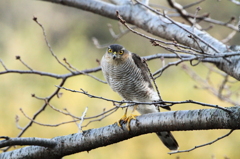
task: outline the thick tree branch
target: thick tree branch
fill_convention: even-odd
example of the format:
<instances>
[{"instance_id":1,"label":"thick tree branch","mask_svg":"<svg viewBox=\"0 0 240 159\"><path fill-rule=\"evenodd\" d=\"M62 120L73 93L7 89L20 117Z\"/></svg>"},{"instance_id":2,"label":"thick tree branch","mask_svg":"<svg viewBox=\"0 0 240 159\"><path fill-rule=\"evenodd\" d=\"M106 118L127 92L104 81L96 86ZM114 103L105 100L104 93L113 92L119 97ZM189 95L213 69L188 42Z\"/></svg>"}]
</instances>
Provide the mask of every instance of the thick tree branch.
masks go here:
<instances>
[{"instance_id":1,"label":"thick tree branch","mask_svg":"<svg viewBox=\"0 0 240 159\"><path fill-rule=\"evenodd\" d=\"M228 51L228 47L218 40L212 37L207 33L187 25L173 21L166 15L161 13L156 10L151 8L144 3L144 4L137 1L139 3L133 3L132 1L121 3L115 0L115 4L117 3L118 5L111 4L103 1L89 0L88 1L82 0L41 0L46 1L64 5L92 12L113 19L117 19L116 12L117 10L121 16L126 22L134 25L152 34L168 40L175 41L178 43L197 49L201 49L206 54L216 55L218 53L223 53ZM240 81L240 59L239 55L226 58L217 58L209 62L216 64L219 69L220 69ZM189 38L189 35L193 35L193 38Z\"/></svg>"},{"instance_id":2,"label":"thick tree branch","mask_svg":"<svg viewBox=\"0 0 240 159\"><path fill-rule=\"evenodd\" d=\"M35 145L18 149L13 151L0 154L0 158L60 158L67 155L84 151L88 151L93 149L122 141L140 135L154 132L165 131L199 130L218 129L229 129L233 130L228 135L234 130L240 128L240 107L225 108L214 105L191 101L173 102L164 102L171 105L186 103L193 103L205 106L211 106L218 109L209 109L185 111L167 112L163 113L149 114L138 117L137 120L132 120L130 124L132 130L128 132L125 124L121 129L115 124L100 128L88 130L83 132L65 136L56 137L52 139L30 138L20 138L36 121L35 121L50 103L53 98L59 95L60 88L62 88L68 78L81 74L90 76L98 80L93 76L87 74L92 72L101 71L100 67L79 71L64 59L63 64L54 53L47 40L45 31L42 25L34 18L35 21L40 25L43 30L45 41L53 57L63 66L67 69L70 73L60 75L52 73L42 72L33 69L18 56L15 57L29 70L9 70L0 58L0 63L4 70L0 74L14 73L25 74L34 74L52 77L57 79L61 79L61 82L54 92L45 98L37 98L45 101L41 108L30 117L30 121L23 127L18 135L19 138L11 138L4 136L0 137L0 147L6 147L4 151L10 148L6 146L21 145ZM92 12L113 19L117 19L116 10L121 15L123 24L132 24L152 34L171 41L167 45L167 42L163 42L165 49L176 54L158 54L145 57L148 60L161 57L172 58L178 58L181 60L171 64L177 64L183 61L196 60L199 62L209 62L213 63L220 69L239 80L240 80L240 50L233 47L228 47L208 34L193 27L176 22L169 18L166 13L162 13L148 6L149 0L134 1L132 0L110 0L113 4L98 0L41 0L73 7ZM120 107L126 107L131 106L119 106L115 105L115 107L98 115L84 118L86 110L80 119L79 130L94 121L99 121L116 111ZM227 81L227 77L223 82L219 90L219 94L222 95L223 90ZM87 118L94 119L90 121L84 126L82 126L82 121ZM84 91L82 93L91 97L95 97ZM113 104L118 103L125 103L120 101L118 102L111 100ZM126 27L130 30L136 33L136 31L130 27ZM70 115L74 118L68 111L66 114ZM153 39L152 43L157 42ZM178 54L180 53L188 53L186 54ZM168 46L175 47L174 49ZM134 106L136 103L132 103Z\"/></svg>"},{"instance_id":3,"label":"thick tree branch","mask_svg":"<svg viewBox=\"0 0 240 159\"><path fill-rule=\"evenodd\" d=\"M61 4L72 7L88 11L113 19L117 19L116 12L117 10L125 21L138 27L146 31L165 39L170 40L175 40L179 43L199 49L198 45L191 39L187 37L190 33L194 33L196 35L200 38L204 39L205 42L211 46L222 52L226 50L226 46L219 41L215 39L205 32L200 31L196 29L193 30L191 26L185 25L177 22L176 21L177 25L173 23L167 18L163 15L157 14L145 8L139 4L133 4L130 0L128 4L120 5L115 5L101 1L91 0L86 1L84 0L42 0L44 1L55 2L53 3ZM209 54L213 54L217 52L211 48L203 43L200 44L203 50ZM184 31L188 29L188 32Z\"/></svg>"},{"instance_id":4,"label":"thick tree branch","mask_svg":"<svg viewBox=\"0 0 240 159\"><path fill-rule=\"evenodd\" d=\"M75 153L85 151L89 151L96 148L108 145L122 141L140 135L154 132L165 131L197 130L218 129L240 129L240 107L226 108L232 112L230 114L222 110L218 109L185 110L183 111L174 111L158 113L147 114L137 117L137 119L130 122L131 131L128 131L124 123L122 129L115 124L100 128L87 130L82 133L78 133L65 136L56 137L52 139L58 144L53 148L47 148L36 146L31 146L0 154L0 158L8 158L10 157L16 159L22 158L26 159L31 158L49 158L53 159L58 158Z\"/></svg>"}]
</instances>

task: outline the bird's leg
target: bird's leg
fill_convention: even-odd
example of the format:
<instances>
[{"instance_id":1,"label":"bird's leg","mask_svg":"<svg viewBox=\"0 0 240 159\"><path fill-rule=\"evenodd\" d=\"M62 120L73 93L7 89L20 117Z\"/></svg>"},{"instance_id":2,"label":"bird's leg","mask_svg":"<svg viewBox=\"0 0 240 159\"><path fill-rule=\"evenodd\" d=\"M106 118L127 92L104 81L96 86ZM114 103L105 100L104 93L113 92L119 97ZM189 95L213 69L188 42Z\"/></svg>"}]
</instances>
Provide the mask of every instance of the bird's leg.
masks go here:
<instances>
[{"instance_id":1,"label":"bird's leg","mask_svg":"<svg viewBox=\"0 0 240 159\"><path fill-rule=\"evenodd\" d=\"M138 105L134 105L132 112L132 113L136 110Z\"/></svg>"},{"instance_id":2,"label":"bird's leg","mask_svg":"<svg viewBox=\"0 0 240 159\"><path fill-rule=\"evenodd\" d=\"M126 124L127 122L127 128L129 132L130 130L130 121L133 119L137 119L135 118L139 115L134 115L133 113L137 108L138 105L135 105L133 108L131 115L127 117Z\"/></svg>"},{"instance_id":3,"label":"bird's leg","mask_svg":"<svg viewBox=\"0 0 240 159\"><path fill-rule=\"evenodd\" d=\"M119 127L123 127L122 126L121 122L123 121L124 122L128 121L126 120L127 118L127 113L128 107L127 107L124 114L117 123Z\"/></svg>"},{"instance_id":4,"label":"bird's leg","mask_svg":"<svg viewBox=\"0 0 240 159\"><path fill-rule=\"evenodd\" d=\"M135 115L132 113L136 110L137 106L138 105L135 105L132 112L130 116L127 117L127 113L128 107L127 107L123 116L117 123L119 127L122 127L122 123L127 123L127 128L129 132L130 130L130 121L133 119L137 119L135 118L139 115Z\"/></svg>"}]
</instances>

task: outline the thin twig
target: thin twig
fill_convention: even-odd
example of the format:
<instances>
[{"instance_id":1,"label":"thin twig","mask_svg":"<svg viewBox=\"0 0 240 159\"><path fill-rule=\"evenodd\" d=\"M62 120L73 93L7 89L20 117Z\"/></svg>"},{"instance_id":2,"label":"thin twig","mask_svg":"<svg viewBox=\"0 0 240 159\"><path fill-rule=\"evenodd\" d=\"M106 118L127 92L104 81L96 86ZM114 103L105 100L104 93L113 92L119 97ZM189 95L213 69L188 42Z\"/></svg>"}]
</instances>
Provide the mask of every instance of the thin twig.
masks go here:
<instances>
[{"instance_id":1,"label":"thin twig","mask_svg":"<svg viewBox=\"0 0 240 159\"><path fill-rule=\"evenodd\" d=\"M86 120L93 119L95 120L91 120L85 125L80 126L82 127L87 127L90 123L98 121L100 121L110 115L117 111L119 107L115 106L117 107L112 108L97 115L89 117L84 117L83 120ZM72 118L74 119L70 121L67 121L55 124L46 124L38 122L29 117L21 108L20 110L21 112L27 119L36 124L43 126L53 127L57 127L62 125L71 123L75 122L77 125L78 126L77 122L81 120L80 118L76 119ZM100 119L95 119L95 118L99 118Z\"/></svg>"},{"instance_id":2,"label":"thin twig","mask_svg":"<svg viewBox=\"0 0 240 159\"><path fill-rule=\"evenodd\" d=\"M199 50L189 47L179 44L175 42L167 42L157 39L151 37L141 33L137 31L132 29L131 27L127 25L125 20L121 17L118 11L116 11L117 16L120 22L132 32L147 39L149 39L152 44L156 46L156 45L160 46L169 51L174 51L179 52L178 50L174 50L168 47L166 47L162 45L155 43L153 42L158 42L162 43L166 45L172 45L176 47L180 47L186 49L190 49L196 52L199 52ZM191 52L189 50L184 53L189 53L193 54L195 53ZM180 51L183 52L183 50Z\"/></svg>"},{"instance_id":3,"label":"thin twig","mask_svg":"<svg viewBox=\"0 0 240 159\"><path fill-rule=\"evenodd\" d=\"M200 145L196 146L193 148L186 150L184 150L180 151L180 150L170 152L167 154L173 154L185 152L189 152L201 147L202 147L213 144L214 143L230 135L234 130L229 130L231 131L226 134L210 142Z\"/></svg>"},{"instance_id":4,"label":"thin twig","mask_svg":"<svg viewBox=\"0 0 240 159\"><path fill-rule=\"evenodd\" d=\"M96 80L102 83L106 84L108 83L90 74L86 73L83 71L81 71L76 68L69 63L66 58L63 59L64 61L69 67L70 68L76 71L77 74L81 73L87 76L91 77Z\"/></svg>"},{"instance_id":5,"label":"thin twig","mask_svg":"<svg viewBox=\"0 0 240 159\"><path fill-rule=\"evenodd\" d=\"M19 130L23 130L23 129L19 124L19 117L20 116L16 115L15 120L16 126Z\"/></svg>"},{"instance_id":6,"label":"thin twig","mask_svg":"<svg viewBox=\"0 0 240 159\"><path fill-rule=\"evenodd\" d=\"M210 107L223 110L224 111L228 113L231 113L231 111L226 108L222 107L218 105L204 103L192 100L188 100L184 101L175 101L177 102L173 101L163 101L164 103L168 103L172 105L179 104L191 103L204 106Z\"/></svg>"},{"instance_id":7,"label":"thin twig","mask_svg":"<svg viewBox=\"0 0 240 159\"><path fill-rule=\"evenodd\" d=\"M18 135L17 137L21 137L32 125L34 122L33 122L38 116L40 114L44 111L47 106L46 102L33 116L31 119L32 119L22 130ZM53 94L49 96L47 101L50 102L53 97L59 92L60 88L57 88ZM66 80L67 79L63 79L61 83L60 82L60 86L63 86ZM4 149L4 151L6 151L11 147L6 147L8 148Z\"/></svg>"},{"instance_id":8,"label":"thin twig","mask_svg":"<svg viewBox=\"0 0 240 159\"><path fill-rule=\"evenodd\" d=\"M84 118L86 115L88 108L87 106L85 109L85 110L80 118L80 123L79 121L78 127L79 131L77 132L82 132L82 124L84 120Z\"/></svg>"},{"instance_id":9,"label":"thin twig","mask_svg":"<svg viewBox=\"0 0 240 159\"><path fill-rule=\"evenodd\" d=\"M170 106L176 104L192 103L200 105L205 106L221 109L229 113L231 113L231 111L226 108L216 105L209 104L195 101L191 100L181 101L174 102L172 101L165 101L143 102L124 101L118 101L97 96L90 94L87 92L81 89L83 91L78 91L70 89L64 87L56 86L56 87L67 90L73 92L80 93L86 95L91 98L95 98L111 102L122 104L127 103L125 104L129 104L125 106L120 106L117 108L125 108L131 106L137 105L139 104L148 105L155 104L153 105L158 104L162 104L169 103Z\"/></svg>"},{"instance_id":10,"label":"thin twig","mask_svg":"<svg viewBox=\"0 0 240 159\"><path fill-rule=\"evenodd\" d=\"M53 127L57 127L61 125L72 123L78 121L78 120L69 121L63 122L56 124L45 124L38 122L34 119L28 116L23 110L23 109L20 108L21 113L29 120L33 123L43 126Z\"/></svg>"},{"instance_id":11,"label":"thin twig","mask_svg":"<svg viewBox=\"0 0 240 159\"><path fill-rule=\"evenodd\" d=\"M105 109L102 114L104 113L106 115L102 115L102 117L98 119L95 119L90 121L86 124L81 127L87 127L90 123L98 121L100 121L108 116L112 114L118 110L118 107L115 107L107 111L110 113L106 113Z\"/></svg>"},{"instance_id":12,"label":"thin twig","mask_svg":"<svg viewBox=\"0 0 240 159\"><path fill-rule=\"evenodd\" d=\"M135 103L130 101L129 102L122 101L118 101L114 100L101 97L90 94L82 89L81 90L81 91L74 90L59 86L54 85L57 87L61 89L64 89L68 91L79 93L86 95L91 98L95 98L104 100L108 101L122 104L125 103L129 103L130 102L131 103Z\"/></svg>"},{"instance_id":13,"label":"thin twig","mask_svg":"<svg viewBox=\"0 0 240 159\"><path fill-rule=\"evenodd\" d=\"M228 33L228 36L220 41L223 43L227 43L228 42L236 35L237 31L236 30L232 31L229 35Z\"/></svg>"},{"instance_id":14,"label":"thin twig","mask_svg":"<svg viewBox=\"0 0 240 159\"><path fill-rule=\"evenodd\" d=\"M66 112L63 111L56 108L52 105L50 103L47 103L49 107L52 108L54 110L65 115L71 116L75 120L76 119L80 120L80 118L72 114L70 112L67 111L66 107L65 110ZM47 102L47 101L44 101ZM67 113L66 112L67 112Z\"/></svg>"},{"instance_id":15,"label":"thin twig","mask_svg":"<svg viewBox=\"0 0 240 159\"><path fill-rule=\"evenodd\" d=\"M63 60L67 65L69 68L74 70L75 71L79 71L79 70L69 63L66 58L63 58Z\"/></svg>"},{"instance_id":16,"label":"thin twig","mask_svg":"<svg viewBox=\"0 0 240 159\"><path fill-rule=\"evenodd\" d=\"M34 94L31 94L31 96L39 100L42 100L46 102L47 101L47 97L39 97Z\"/></svg>"},{"instance_id":17,"label":"thin twig","mask_svg":"<svg viewBox=\"0 0 240 159\"><path fill-rule=\"evenodd\" d=\"M200 0L195 2L194 2L187 5L183 6L183 9L186 9L198 4L199 4L204 1L206 0Z\"/></svg>"},{"instance_id":18,"label":"thin twig","mask_svg":"<svg viewBox=\"0 0 240 159\"><path fill-rule=\"evenodd\" d=\"M224 79L221 84L218 91L218 95L221 100L223 97L223 91L225 87L226 83L227 85L228 80L228 76L227 74L224 78Z\"/></svg>"},{"instance_id":19,"label":"thin twig","mask_svg":"<svg viewBox=\"0 0 240 159\"><path fill-rule=\"evenodd\" d=\"M194 80L201 85L201 89L203 89L207 90L215 96L221 100L225 101L226 102L230 103L234 105L239 105L240 103L237 101L235 101L229 98L231 94L232 95L234 94L229 88L229 92L231 92L228 96L228 97L220 95L219 92L219 90L218 85L216 89L215 86L207 79L211 78L209 77L208 76L206 80L200 77L199 75L186 65L183 65L182 67L185 72ZM223 74L221 71L219 74L225 78L226 76L226 74ZM237 96L238 92L235 92L236 96ZM216 73L218 73L219 72L217 70ZM228 90L226 89L225 89L226 91ZM223 91L222 89L221 93Z\"/></svg>"},{"instance_id":20,"label":"thin twig","mask_svg":"<svg viewBox=\"0 0 240 159\"><path fill-rule=\"evenodd\" d=\"M57 61L57 62L70 72L73 73L74 73L74 72L61 62L55 54L52 49L49 42L48 42L45 30L42 24L38 22L37 17L33 17L33 19L41 28L43 32L43 37L44 35L45 42L47 45L49 50L52 55Z\"/></svg>"},{"instance_id":21,"label":"thin twig","mask_svg":"<svg viewBox=\"0 0 240 159\"><path fill-rule=\"evenodd\" d=\"M22 60L20 56L16 56L16 60L18 60L26 67L30 70L32 71L34 70L23 61Z\"/></svg>"},{"instance_id":22,"label":"thin twig","mask_svg":"<svg viewBox=\"0 0 240 159\"><path fill-rule=\"evenodd\" d=\"M187 61L195 60L198 58L196 57L192 57L188 58L183 58L177 61L173 62L171 62L166 65L160 69L153 73L153 76L155 76L154 79L159 78L165 70L171 66L174 66L172 65L176 66L181 63Z\"/></svg>"},{"instance_id":23,"label":"thin twig","mask_svg":"<svg viewBox=\"0 0 240 159\"><path fill-rule=\"evenodd\" d=\"M77 72L64 74L60 75L52 73L45 72L33 70L34 71L24 70L8 70L2 71L1 70L0 75L3 74L11 73L24 74L35 74L43 76L52 77L58 79L63 79L79 75L83 74L87 74L100 71L101 69L100 67L96 67L94 68L88 69ZM1 63L1 59L0 61Z\"/></svg>"},{"instance_id":24,"label":"thin twig","mask_svg":"<svg viewBox=\"0 0 240 159\"><path fill-rule=\"evenodd\" d=\"M181 17L187 21L188 23L194 27L199 28L197 29L202 29L202 28L201 26L196 24L196 20L194 17L193 19L188 17L189 13L184 9L184 7L175 1L171 0L167 0L167 1L171 7L172 7L179 13ZM194 5L196 4L191 4Z\"/></svg>"},{"instance_id":25,"label":"thin twig","mask_svg":"<svg viewBox=\"0 0 240 159\"><path fill-rule=\"evenodd\" d=\"M73 116L67 109L68 108L64 108L64 109L69 115L70 113L73 120L73 122L74 120L76 125L78 128L78 123L77 122ZM79 119L80 121L80 118Z\"/></svg>"},{"instance_id":26,"label":"thin twig","mask_svg":"<svg viewBox=\"0 0 240 159\"><path fill-rule=\"evenodd\" d=\"M188 37L192 39L193 39L193 40L197 45L199 49L200 49L202 54L204 54L204 51L201 47L198 41L194 36L190 35Z\"/></svg>"},{"instance_id":27,"label":"thin twig","mask_svg":"<svg viewBox=\"0 0 240 159\"><path fill-rule=\"evenodd\" d=\"M111 42L111 43L101 45L96 37L92 37L93 44L97 47L95 48L99 48L99 49L108 47L110 44L114 43L119 39L131 31L129 29L125 29L125 31L122 27L122 25L119 25L119 27L120 33L118 34L115 33L113 29L111 24L108 24L109 30L110 33L113 38L114 38ZM138 27L134 26L131 28L134 29Z\"/></svg>"},{"instance_id":28,"label":"thin twig","mask_svg":"<svg viewBox=\"0 0 240 159\"><path fill-rule=\"evenodd\" d=\"M192 14L186 11L185 9L192 6L191 4L186 6L181 6L181 4L177 3L176 2L172 0L168 0L169 3L172 7L176 9L179 14L180 14L182 18L189 22L190 24L194 24L194 20L191 19L197 19L199 24L200 20L201 21L204 21L210 23L227 27L233 30L238 31L238 28L232 24L233 18L231 18L228 22L224 22L209 18L209 14L202 15L200 16L196 16L196 14ZM195 28L197 28L201 30L205 30L200 28L202 27L199 25ZM194 5L200 2L204 2L203 1L200 1L192 3Z\"/></svg>"},{"instance_id":29,"label":"thin twig","mask_svg":"<svg viewBox=\"0 0 240 159\"><path fill-rule=\"evenodd\" d=\"M0 62L3 67L6 71L8 71L7 67L5 65L1 59L0 58Z\"/></svg>"},{"instance_id":30,"label":"thin twig","mask_svg":"<svg viewBox=\"0 0 240 159\"><path fill-rule=\"evenodd\" d=\"M180 28L192 35L194 36L203 43L217 53L219 53L219 51L213 46L206 42L201 38L192 32L185 28L180 25L164 14L159 13L158 11L148 6L137 0L135 0L135 1L148 9L155 13L164 17Z\"/></svg>"},{"instance_id":31,"label":"thin twig","mask_svg":"<svg viewBox=\"0 0 240 159\"><path fill-rule=\"evenodd\" d=\"M202 8L198 7L197 8L194 15L192 27L194 33L194 28L196 27L197 29L199 26L198 24L197 26L196 19L198 13L201 9ZM200 30L201 28L202 27L199 28Z\"/></svg>"}]
</instances>

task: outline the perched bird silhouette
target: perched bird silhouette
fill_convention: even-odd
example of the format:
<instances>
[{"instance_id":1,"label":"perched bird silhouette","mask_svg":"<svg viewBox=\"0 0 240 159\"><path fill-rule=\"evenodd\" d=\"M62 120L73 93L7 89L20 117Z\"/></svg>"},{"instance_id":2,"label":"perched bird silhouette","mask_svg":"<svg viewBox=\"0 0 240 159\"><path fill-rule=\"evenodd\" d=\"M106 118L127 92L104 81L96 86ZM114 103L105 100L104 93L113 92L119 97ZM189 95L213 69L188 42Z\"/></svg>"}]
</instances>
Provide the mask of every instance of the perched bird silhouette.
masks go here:
<instances>
[{"instance_id":1,"label":"perched bird silhouette","mask_svg":"<svg viewBox=\"0 0 240 159\"><path fill-rule=\"evenodd\" d=\"M161 99L157 92L154 89L151 81L150 74L146 65L143 61L138 55L127 50L122 46L117 44L113 44L108 47L106 52L102 58L101 62L101 66L103 74L111 88L121 96L125 101L142 102L148 102L161 101ZM178 150L178 144L172 134L168 131L163 132L158 132L156 133L161 140L168 149L172 150ZM154 105L143 105L139 104L134 108L141 114L146 114L150 113L159 112L159 107ZM136 117L133 115L129 118L126 117L127 110L122 119L127 118L125 119L128 121ZM170 107L163 107L169 110L170 110Z\"/></svg>"}]
</instances>

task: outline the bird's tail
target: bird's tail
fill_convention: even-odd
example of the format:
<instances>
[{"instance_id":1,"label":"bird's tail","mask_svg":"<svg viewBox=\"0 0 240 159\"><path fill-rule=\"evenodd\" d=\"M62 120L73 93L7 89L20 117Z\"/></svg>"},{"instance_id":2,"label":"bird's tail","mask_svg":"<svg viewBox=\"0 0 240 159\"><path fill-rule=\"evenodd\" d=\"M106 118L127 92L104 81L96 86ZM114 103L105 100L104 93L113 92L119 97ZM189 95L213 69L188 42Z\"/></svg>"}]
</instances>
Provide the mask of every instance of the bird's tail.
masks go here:
<instances>
[{"instance_id":1,"label":"bird's tail","mask_svg":"<svg viewBox=\"0 0 240 159\"><path fill-rule=\"evenodd\" d=\"M158 137L159 137L166 147L173 151L178 149L178 147L179 147L177 142L174 137L170 131L165 131L163 132L158 132L156 133Z\"/></svg>"}]
</instances>

